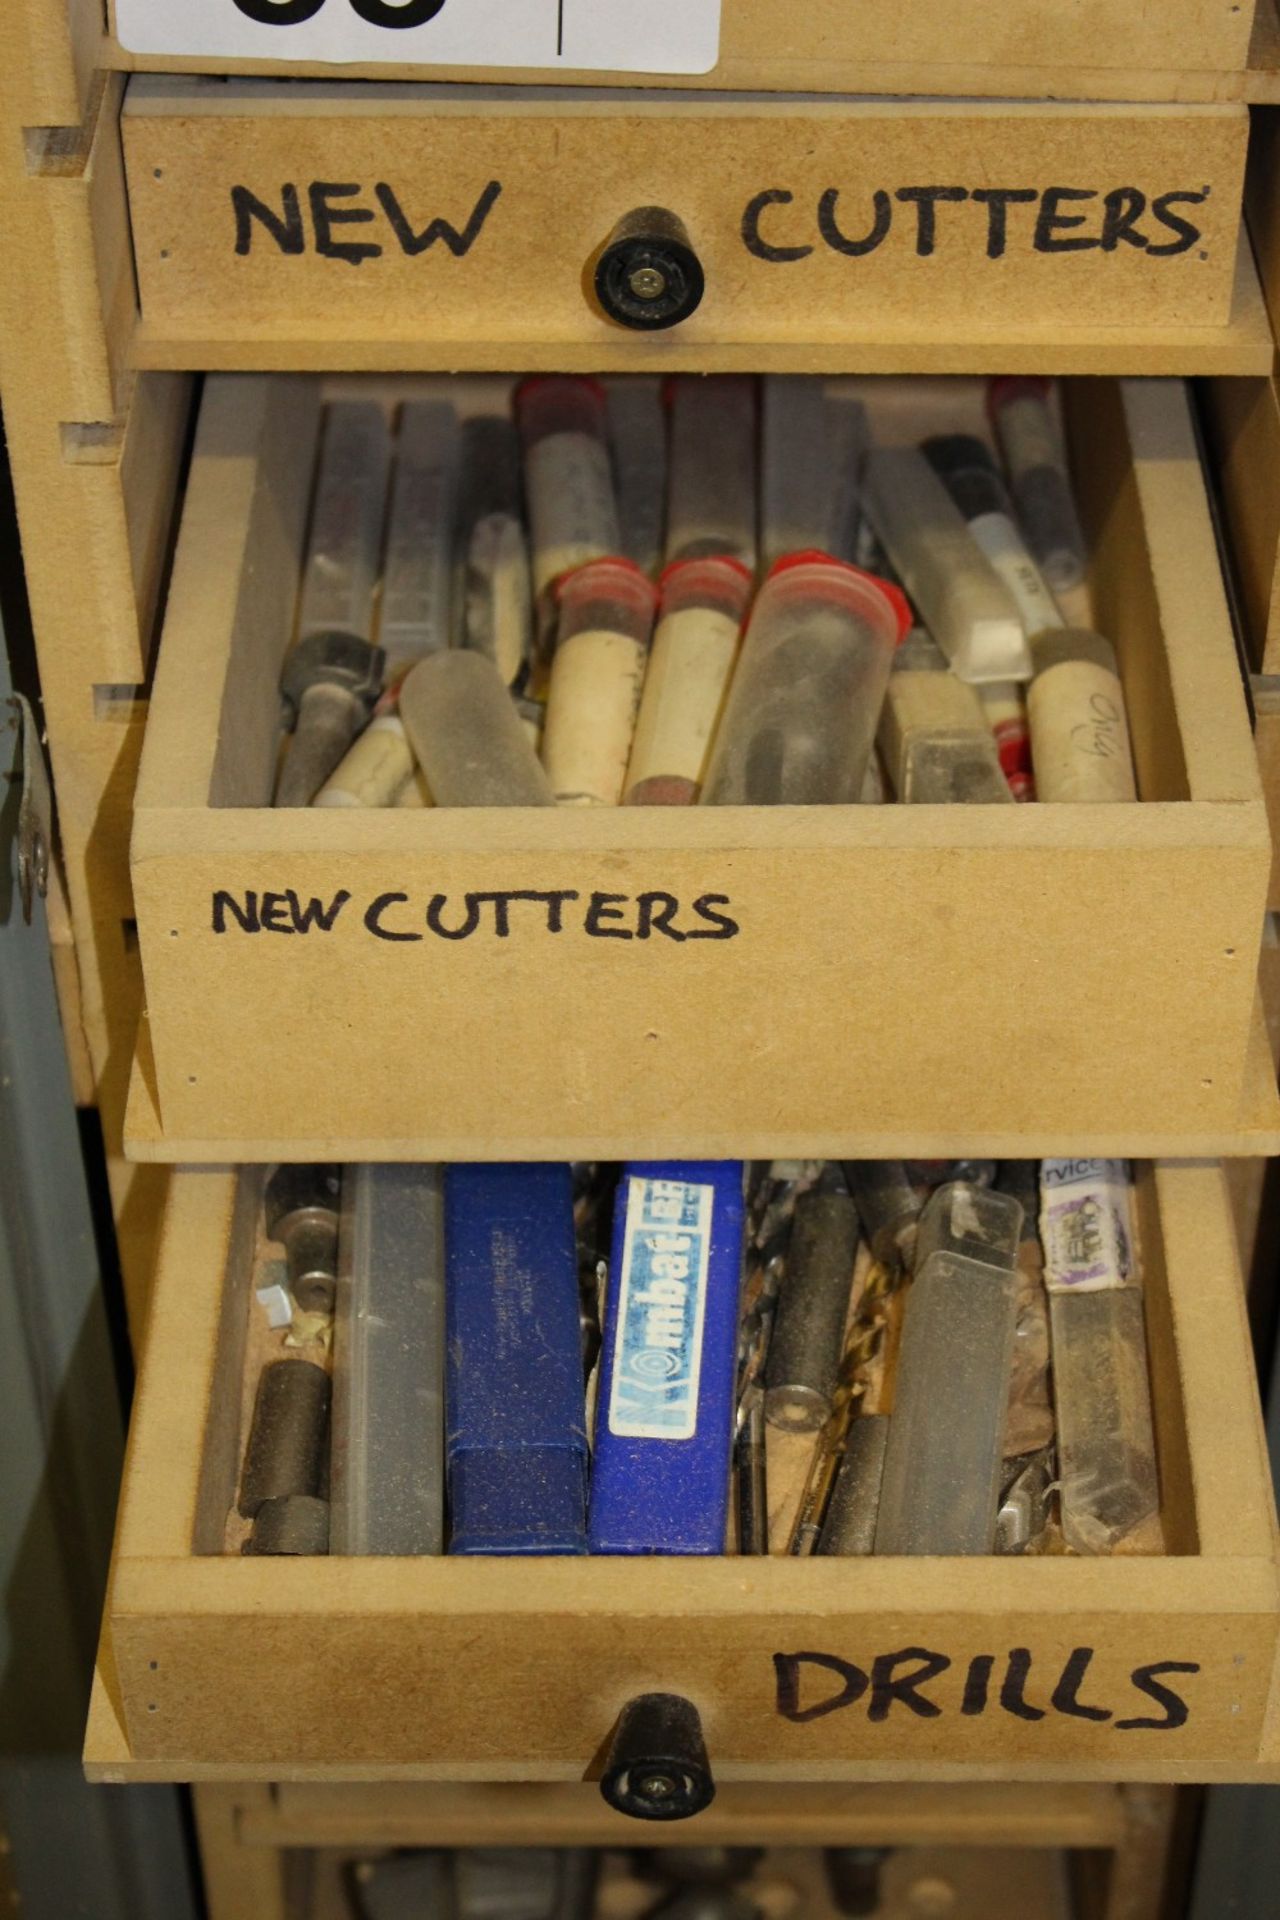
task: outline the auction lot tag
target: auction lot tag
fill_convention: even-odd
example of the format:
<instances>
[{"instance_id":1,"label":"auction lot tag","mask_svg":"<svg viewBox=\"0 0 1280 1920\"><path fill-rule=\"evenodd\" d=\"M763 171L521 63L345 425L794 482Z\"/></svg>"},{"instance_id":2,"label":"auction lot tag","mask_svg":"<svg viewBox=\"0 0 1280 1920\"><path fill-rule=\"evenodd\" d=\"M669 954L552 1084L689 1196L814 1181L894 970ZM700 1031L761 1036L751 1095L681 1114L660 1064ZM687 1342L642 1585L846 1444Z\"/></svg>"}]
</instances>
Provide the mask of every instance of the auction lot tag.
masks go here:
<instances>
[{"instance_id":1,"label":"auction lot tag","mask_svg":"<svg viewBox=\"0 0 1280 1920\"><path fill-rule=\"evenodd\" d=\"M678 74L707 73L718 59L721 0L115 0L115 29L121 45L131 53L229 60L459 66L568 68Z\"/></svg>"}]
</instances>

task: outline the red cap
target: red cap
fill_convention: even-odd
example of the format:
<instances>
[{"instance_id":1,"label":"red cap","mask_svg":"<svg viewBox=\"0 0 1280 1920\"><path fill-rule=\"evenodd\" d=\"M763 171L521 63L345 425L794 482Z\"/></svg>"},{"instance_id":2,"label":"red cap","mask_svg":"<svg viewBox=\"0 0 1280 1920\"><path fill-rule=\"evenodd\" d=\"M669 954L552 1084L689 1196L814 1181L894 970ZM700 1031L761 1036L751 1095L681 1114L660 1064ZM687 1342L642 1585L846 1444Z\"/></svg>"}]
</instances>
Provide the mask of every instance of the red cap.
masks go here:
<instances>
[{"instance_id":1,"label":"red cap","mask_svg":"<svg viewBox=\"0 0 1280 1920\"><path fill-rule=\"evenodd\" d=\"M709 566L731 570L740 580L750 584L754 577L753 571L739 557L725 553L691 556L670 562L659 575L658 588L664 591L669 580L686 568L703 568Z\"/></svg>"},{"instance_id":2,"label":"red cap","mask_svg":"<svg viewBox=\"0 0 1280 1920\"><path fill-rule=\"evenodd\" d=\"M897 585L873 573L817 549L808 549L784 555L773 564L766 576L766 582L801 566L823 566L860 582L870 583L884 596L896 618L898 629L896 644L900 644L913 624L912 612L906 596Z\"/></svg>"},{"instance_id":3,"label":"red cap","mask_svg":"<svg viewBox=\"0 0 1280 1920\"><path fill-rule=\"evenodd\" d=\"M1000 406L1020 392L1029 392L1047 401L1051 387L1051 381L1045 375L1017 375L995 376L988 380L986 398L988 416L993 422Z\"/></svg>"},{"instance_id":4,"label":"red cap","mask_svg":"<svg viewBox=\"0 0 1280 1920\"><path fill-rule=\"evenodd\" d=\"M553 584L556 602L561 603L567 593L591 589L596 584L591 577L598 570L607 570L613 577L615 591L621 589L621 597L631 597L639 609L650 615L655 611L658 601L658 591L651 579L638 565L625 556L605 555L586 562L563 575ZM605 594L611 590L607 587L602 587Z\"/></svg>"},{"instance_id":5,"label":"red cap","mask_svg":"<svg viewBox=\"0 0 1280 1920\"><path fill-rule=\"evenodd\" d=\"M548 384L564 382L589 390L603 403L606 399L606 391L601 380L593 375L546 373L526 376L519 381L515 390L515 403L519 406L526 397Z\"/></svg>"}]
</instances>

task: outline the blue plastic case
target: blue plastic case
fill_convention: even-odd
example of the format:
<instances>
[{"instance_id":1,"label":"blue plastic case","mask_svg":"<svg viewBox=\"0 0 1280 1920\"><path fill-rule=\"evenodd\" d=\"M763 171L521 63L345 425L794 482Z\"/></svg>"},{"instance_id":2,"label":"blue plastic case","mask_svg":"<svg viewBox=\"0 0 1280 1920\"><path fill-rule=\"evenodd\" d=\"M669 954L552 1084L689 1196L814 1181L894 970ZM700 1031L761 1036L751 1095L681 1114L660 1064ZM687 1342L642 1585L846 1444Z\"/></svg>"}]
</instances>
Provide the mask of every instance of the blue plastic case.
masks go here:
<instances>
[{"instance_id":1,"label":"blue plastic case","mask_svg":"<svg viewBox=\"0 0 1280 1920\"><path fill-rule=\"evenodd\" d=\"M571 1177L568 1165L451 1165L445 1175L447 1378L446 1450L453 1554L567 1555L584 1553L588 1454Z\"/></svg>"},{"instance_id":2,"label":"blue plastic case","mask_svg":"<svg viewBox=\"0 0 1280 1920\"><path fill-rule=\"evenodd\" d=\"M618 1190L597 1409L589 1520L589 1551L600 1554L718 1554L724 1552L729 1493L744 1226L743 1167L739 1161L628 1164Z\"/></svg>"}]
</instances>

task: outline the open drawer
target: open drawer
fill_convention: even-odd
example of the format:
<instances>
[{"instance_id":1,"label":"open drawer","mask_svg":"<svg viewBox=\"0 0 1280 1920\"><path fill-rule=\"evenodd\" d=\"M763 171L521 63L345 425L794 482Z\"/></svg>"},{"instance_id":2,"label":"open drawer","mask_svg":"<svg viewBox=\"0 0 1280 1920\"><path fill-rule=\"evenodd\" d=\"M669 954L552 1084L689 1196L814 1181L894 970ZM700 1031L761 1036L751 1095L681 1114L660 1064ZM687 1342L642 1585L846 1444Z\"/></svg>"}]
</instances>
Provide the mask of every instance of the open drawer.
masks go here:
<instances>
[{"instance_id":1,"label":"open drawer","mask_svg":"<svg viewBox=\"0 0 1280 1920\"><path fill-rule=\"evenodd\" d=\"M1048 1777L1113 1780L1280 1778L1280 1728L1269 1713L1280 1619L1275 1517L1230 1216L1217 1164L1143 1167L1136 1182L1166 1553L1156 1558L808 1559L260 1559L225 1551L262 1316L250 1292L261 1176L196 1170L174 1176L132 1433L86 1759L105 1778L578 1780L594 1778L620 1709L645 1691L679 1692L699 1707L713 1771L726 1780ZM932 1673L909 1705L889 1684L923 1665Z\"/></svg>"},{"instance_id":2,"label":"open drawer","mask_svg":"<svg viewBox=\"0 0 1280 1920\"><path fill-rule=\"evenodd\" d=\"M241 377L208 385L195 451L137 794L131 872L147 999L127 1134L134 1156L179 1161L570 1158L1017 1154L1266 1152L1277 1139L1275 1079L1255 1011L1257 961L1271 848L1185 390L1178 382L1067 382L1063 391L1075 476L1091 544L1094 622L1116 644L1133 728L1141 803L1125 806L272 810L280 662L289 643L317 426L324 394L369 390L389 400L431 386ZM980 424L981 382L859 385L889 435ZM694 940L635 937L639 896L659 890L684 905L717 896L720 935ZM447 388L463 408L504 405L505 390L485 381ZM425 909L443 895L451 929L475 916L468 938L437 938ZM538 899L550 888L568 900L558 934ZM492 896L523 894L503 938ZM597 895L623 937L598 938Z\"/></svg>"},{"instance_id":3,"label":"open drawer","mask_svg":"<svg viewBox=\"0 0 1280 1920\"><path fill-rule=\"evenodd\" d=\"M1268 357L1240 223L1248 117L1243 107L618 93L134 78L121 119L141 320L134 352L139 365L196 368L743 368L930 371L941 365L997 370L1188 371L1190 355L1243 348L1242 327ZM706 276L702 304L663 333L637 333L607 318L593 292L593 266L623 216L658 206L680 217Z\"/></svg>"}]
</instances>

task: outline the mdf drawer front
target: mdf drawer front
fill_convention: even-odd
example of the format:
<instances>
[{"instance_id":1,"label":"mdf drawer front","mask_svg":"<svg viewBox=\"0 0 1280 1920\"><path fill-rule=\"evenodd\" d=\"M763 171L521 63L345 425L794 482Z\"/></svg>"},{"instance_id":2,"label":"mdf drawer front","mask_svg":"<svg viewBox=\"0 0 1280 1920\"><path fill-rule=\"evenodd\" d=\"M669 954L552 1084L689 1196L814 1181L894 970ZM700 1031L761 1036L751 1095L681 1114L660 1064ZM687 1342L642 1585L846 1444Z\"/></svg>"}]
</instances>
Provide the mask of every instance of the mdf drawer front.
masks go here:
<instances>
[{"instance_id":1,"label":"mdf drawer front","mask_svg":"<svg viewBox=\"0 0 1280 1920\"><path fill-rule=\"evenodd\" d=\"M167 0L110 0L116 57L126 62L224 72L233 68L316 73L333 61L359 72L425 77L461 69L473 75L505 70L545 83L587 76L687 76L687 85L985 93L1051 86L1057 95L1088 97L1094 85L1129 88L1132 97L1173 98L1179 74L1228 75L1260 60L1271 0L1173 0L1158 8L1137 8L1128 0L1095 0L1088 7L1055 5L1044 0L922 0L908 8L873 0L852 11L839 0L798 0L782 20L766 0L689 0L679 11L631 0L533 0L514 10L495 0L427 0L383 6L376 0L325 0L272 11L258 0L205 0L194 20Z\"/></svg>"},{"instance_id":2,"label":"mdf drawer front","mask_svg":"<svg viewBox=\"0 0 1280 1920\"><path fill-rule=\"evenodd\" d=\"M1143 1167L1136 1182L1166 1553L1128 1558L586 1560L247 1558L227 1549L248 1396L261 1358L262 1316L250 1290L261 1180L210 1169L174 1177L130 1444L87 1758L110 1777L575 1780L596 1778L620 1709L644 1691L679 1692L700 1709L713 1773L730 1780L1041 1777L1155 1780L1280 1777L1280 1736L1270 1715L1279 1605L1273 1504L1232 1228L1218 1165Z\"/></svg>"},{"instance_id":3,"label":"mdf drawer front","mask_svg":"<svg viewBox=\"0 0 1280 1920\"><path fill-rule=\"evenodd\" d=\"M575 354L594 365L698 365L765 353L792 369L817 361L849 368L851 349L1014 339L1045 350L1056 337L1174 342L1227 326L1233 307L1248 114L1239 107L1064 106L1017 103L554 95L499 90L134 79L122 120L142 318L137 357L152 364L521 367ZM696 312L664 334L636 334L607 320L591 293L593 264L624 214L659 205L681 217L706 274L706 294Z\"/></svg>"},{"instance_id":4,"label":"mdf drawer front","mask_svg":"<svg viewBox=\"0 0 1280 1920\"><path fill-rule=\"evenodd\" d=\"M1090 537L1095 623L1117 646L1134 736L1141 802L1129 806L272 810L280 663L289 643L318 421L325 393L450 393L462 408L506 405L506 386L230 377L207 383L161 647L135 810L131 876L148 1000L128 1131L136 1157L186 1160L842 1155L973 1151L1264 1152L1277 1137L1275 1081L1253 1012L1270 842L1185 389L1179 382L1069 382L1063 388L1073 463ZM980 426L983 385L865 382L850 387L875 409L902 406L921 432ZM639 934L643 894L673 896L682 940Z\"/></svg>"}]
</instances>

